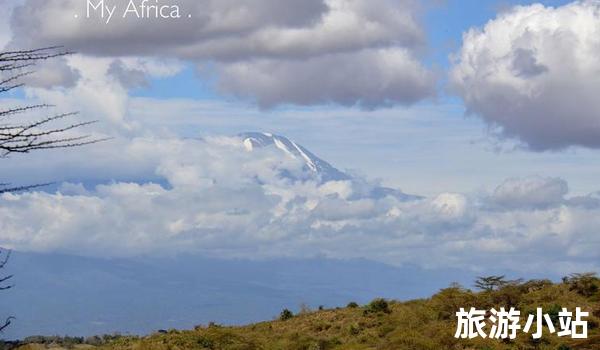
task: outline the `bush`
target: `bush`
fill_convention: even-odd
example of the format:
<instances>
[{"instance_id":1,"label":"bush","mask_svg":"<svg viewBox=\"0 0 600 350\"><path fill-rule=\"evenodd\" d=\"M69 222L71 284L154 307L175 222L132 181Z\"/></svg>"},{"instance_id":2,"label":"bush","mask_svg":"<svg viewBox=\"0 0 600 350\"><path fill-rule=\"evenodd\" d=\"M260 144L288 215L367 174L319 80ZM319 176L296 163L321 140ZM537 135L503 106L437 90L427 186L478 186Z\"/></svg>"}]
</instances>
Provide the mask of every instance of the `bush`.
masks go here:
<instances>
[{"instance_id":1,"label":"bush","mask_svg":"<svg viewBox=\"0 0 600 350\"><path fill-rule=\"evenodd\" d=\"M213 340L209 338L205 337L201 337L197 339L197 344L205 348L212 349L213 349L215 345Z\"/></svg>"},{"instance_id":2,"label":"bush","mask_svg":"<svg viewBox=\"0 0 600 350\"><path fill-rule=\"evenodd\" d=\"M379 313L381 312L386 313L390 313L389 305L388 301L382 298L377 298L372 301L368 304L367 308L365 311L373 313Z\"/></svg>"},{"instance_id":3,"label":"bush","mask_svg":"<svg viewBox=\"0 0 600 350\"><path fill-rule=\"evenodd\" d=\"M569 289L581 295L586 297L590 297L597 293L599 289L600 281L597 277L595 273L575 273L563 278L563 282L569 285Z\"/></svg>"},{"instance_id":4,"label":"bush","mask_svg":"<svg viewBox=\"0 0 600 350\"><path fill-rule=\"evenodd\" d=\"M507 284L499 289L491 298L493 304L498 305L504 306L508 308L511 307L517 307L521 300L523 294L524 289L519 285Z\"/></svg>"},{"instance_id":5,"label":"bush","mask_svg":"<svg viewBox=\"0 0 600 350\"><path fill-rule=\"evenodd\" d=\"M279 318L281 321L285 321L290 319L294 317L294 316L293 312L288 309L284 309L281 313Z\"/></svg>"},{"instance_id":6,"label":"bush","mask_svg":"<svg viewBox=\"0 0 600 350\"><path fill-rule=\"evenodd\" d=\"M520 287L524 293L528 293L538 291L550 286L553 285L552 281L547 279L532 279L522 284Z\"/></svg>"},{"instance_id":7,"label":"bush","mask_svg":"<svg viewBox=\"0 0 600 350\"><path fill-rule=\"evenodd\" d=\"M351 302L347 304L347 308L357 308L360 306L355 302Z\"/></svg>"},{"instance_id":8,"label":"bush","mask_svg":"<svg viewBox=\"0 0 600 350\"><path fill-rule=\"evenodd\" d=\"M553 324L557 327L559 327L559 313L561 312L562 308L559 304L554 304L545 310L545 312L550 318Z\"/></svg>"},{"instance_id":9,"label":"bush","mask_svg":"<svg viewBox=\"0 0 600 350\"><path fill-rule=\"evenodd\" d=\"M105 344L104 339L99 336L91 336L86 338L85 337L84 343L88 345L96 346L100 346Z\"/></svg>"},{"instance_id":10,"label":"bush","mask_svg":"<svg viewBox=\"0 0 600 350\"><path fill-rule=\"evenodd\" d=\"M353 323L348 327L348 331L350 335L358 335L361 331L361 327L357 323Z\"/></svg>"},{"instance_id":11,"label":"bush","mask_svg":"<svg viewBox=\"0 0 600 350\"><path fill-rule=\"evenodd\" d=\"M461 286L455 283L453 283L447 288L441 290L431 298L431 303L437 314L437 318L440 320L446 320L455 319L455 313L462 307L472 306L478 308L484 308L482 304L483 302L478 300L475 294Z\"/></svg>"}]
</instances>

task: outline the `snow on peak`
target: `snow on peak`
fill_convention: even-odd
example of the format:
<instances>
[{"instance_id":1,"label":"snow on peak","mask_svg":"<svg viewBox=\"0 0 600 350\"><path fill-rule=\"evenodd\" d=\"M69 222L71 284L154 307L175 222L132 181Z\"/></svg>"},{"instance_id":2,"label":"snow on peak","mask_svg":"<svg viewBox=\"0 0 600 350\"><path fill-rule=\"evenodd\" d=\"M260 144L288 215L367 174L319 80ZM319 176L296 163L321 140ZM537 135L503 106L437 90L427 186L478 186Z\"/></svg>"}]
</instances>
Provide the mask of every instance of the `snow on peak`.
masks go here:
<instances>
[{"instance_id":1,"label":"snow on peak","mask_svg":"<svg viewBox=\"0 0 600 350\"><path fill-rule=\"evenodd\" d=\"M332 165L316 156L305 148L283 136L273 134L264 132L247 132L237 135L243 139L243 144L246 151L250 152L260 148L273 147L289 157L302 160L304 162L306 170L316 175L322 183L330 181L344 181L348 180L358 184L362 182L356 179L332 166ZM367 196L371 198L381 198L391 196L403 201L422 198L420 197L406 194L397 189L379 186L366 186L363 192ZM290 174L286 174L282 176L293 176Z\"/></svg>"},{"instance_id":2,"label":"snow on peak","mask_svg":"<svg viewBox=\"0 0 600 350\"><path fill-rule=\"evenodd\" d=\"M243 144L246 150L248 151L252 151L254 148L253 143L251 139L247 138L248 139L244 139Z\"/></svg>"},{"instance_id":3,"label":"snow on peak","mask_svg":"<svg viewBox=\"0 0 600 350\"><path fill-rule=\"evenodd\" d=\"M343 180L347 180L351 177L337 169L325 161L319 158L303 147L283 136L273 134L264 132L247 132L239 135L243 140L243 145L247 151L252 151L258 148L269 147L275 147L289 157L303 160L307 169L319 175L322 181Z\"/></svg>"}]
</instances>

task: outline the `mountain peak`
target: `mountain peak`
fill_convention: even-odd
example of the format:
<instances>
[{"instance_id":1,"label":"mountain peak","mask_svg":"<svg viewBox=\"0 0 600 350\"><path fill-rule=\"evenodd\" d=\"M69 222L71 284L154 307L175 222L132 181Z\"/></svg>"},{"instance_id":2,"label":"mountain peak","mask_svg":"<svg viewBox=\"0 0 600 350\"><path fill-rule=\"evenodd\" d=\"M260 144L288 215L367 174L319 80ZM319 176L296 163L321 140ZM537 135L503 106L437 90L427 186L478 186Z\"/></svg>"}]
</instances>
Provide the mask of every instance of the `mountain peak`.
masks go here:
<instances>
[{"instance_id":1,"label":"mountain peak","mask_svg":"<svg viewBox=\"0 0 600 350\"><path fill-rule=\"evenodd\" d=\"M323 182L332 181L349 180L351 177L315 155L302 146L283 136L265 132L248 132L237 135L243 139L244 148L248 151L252 151L259 148L273 147L279 150L289 157L302 160L308 170L318 175Z\"/></svg>"},{"instance_id":2,"label":"mountain peak","mask_svg":"<svg viewBox=\"0 0 600 350\"><path fill-rule=\"evenodd\" d=\"M271 147L275 148L289 157L302 160L305 164L306 170L316 175L322 183L330 181L339 181L350 180L356 185L363 182L339 170L327 162L318 157L299 144L283 136L265 132L245 132L237 136L242 138L245 149L249 152L262 148ZM365 196L371 198L382 198L388 196L394 197L402 201L419 199L422 197L406 194L399 190L387 187L370 185L361 189L362 186L355 186L355 190L361 190L355 196ZM288 177L293 175L286 173L281 175Z\"/></svg>"}]
</instances>

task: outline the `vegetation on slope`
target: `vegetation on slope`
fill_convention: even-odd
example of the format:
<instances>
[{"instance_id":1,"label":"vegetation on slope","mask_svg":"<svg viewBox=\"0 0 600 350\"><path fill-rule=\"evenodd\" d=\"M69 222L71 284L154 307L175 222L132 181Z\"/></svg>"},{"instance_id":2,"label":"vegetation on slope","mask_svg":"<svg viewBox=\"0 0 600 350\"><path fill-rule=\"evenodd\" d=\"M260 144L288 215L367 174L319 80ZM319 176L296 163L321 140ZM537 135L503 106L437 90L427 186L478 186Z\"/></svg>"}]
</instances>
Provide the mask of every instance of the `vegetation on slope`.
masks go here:
<instances>
[{"instance_id":1,"label":"vegetation on slope","mask_svg":"<svg viewBox=\"0 0 600 350\"><path fill-rule=\"evenodd\" d=\"M580 349L600 349L600 279L590 275L572 275L556 285L547 280L513 281L490 279L491 285L480 279L482 292L475 292L454 284L428 299L400 302L377 299L364 307L352 302L344 308L309 311L305 309L297 315L285 310L278 320L239 327L228 327L212 324L185 331L174 330L154 334L143 338L131 337L120 337L98 345L97 350L177 350L182 349L239 350L263 349L267 350L370 349L479 349L484 350L507 349L550 349L557 350ZM563 306L574 311L577 306L588 312L588 339L559 338L545 329L543 337L535 341L530 334L519 332L516 341L478 338L470 340L456 339L454 335L457 325L455 313L460 307L487 310L513 306L522 313L521 326L525 323L526 316L540 307L549 314L558 329L558 313ZM47 348L48 346L30 344L19 347L24 350ZM71 348L84 346L71 344Z\"/></svg>"}]
</instances>

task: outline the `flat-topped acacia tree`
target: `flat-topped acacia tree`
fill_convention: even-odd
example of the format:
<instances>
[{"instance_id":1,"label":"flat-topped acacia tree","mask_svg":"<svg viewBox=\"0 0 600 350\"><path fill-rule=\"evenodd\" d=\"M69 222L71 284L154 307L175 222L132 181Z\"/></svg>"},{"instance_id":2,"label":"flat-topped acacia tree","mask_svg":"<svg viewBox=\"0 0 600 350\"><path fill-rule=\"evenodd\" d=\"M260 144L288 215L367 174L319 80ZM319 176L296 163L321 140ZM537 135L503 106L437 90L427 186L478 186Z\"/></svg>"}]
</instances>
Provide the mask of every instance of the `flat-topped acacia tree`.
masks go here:
<instances>
[{"instance_id":1,"label":"flat-topped acacia tree","mask_svg":"<svg viewBox=\"0 0 600 350\"><path fill-rule=\"evenodd\" d=\"M0 159L5 158L13 154L26 154L32 151L75 147L102 141L93 138L88 135L72 135L71 131L89 124L94 123L94 121L68 123L68 119L74 117L77 113L52 114L36 118L31 115L41 114L42 110L50 110L53 106L45 104L31 104L9 107L0 104ZM0 52L0 99L10 92L25 86L24 79L33 74L36 63L71 54L59 47L49 47L29 50L21 50ZM26 191L44 184L23 184L13 185L5 183L0 183L0 193ZM12 288L10 281L12 275L0 275L0 292ZM6 266L10 257L10 251L0 249L0 273ZM0 322L0 332L6 329L15 317L9 317Z\"/></svg>"}]
</instances>

